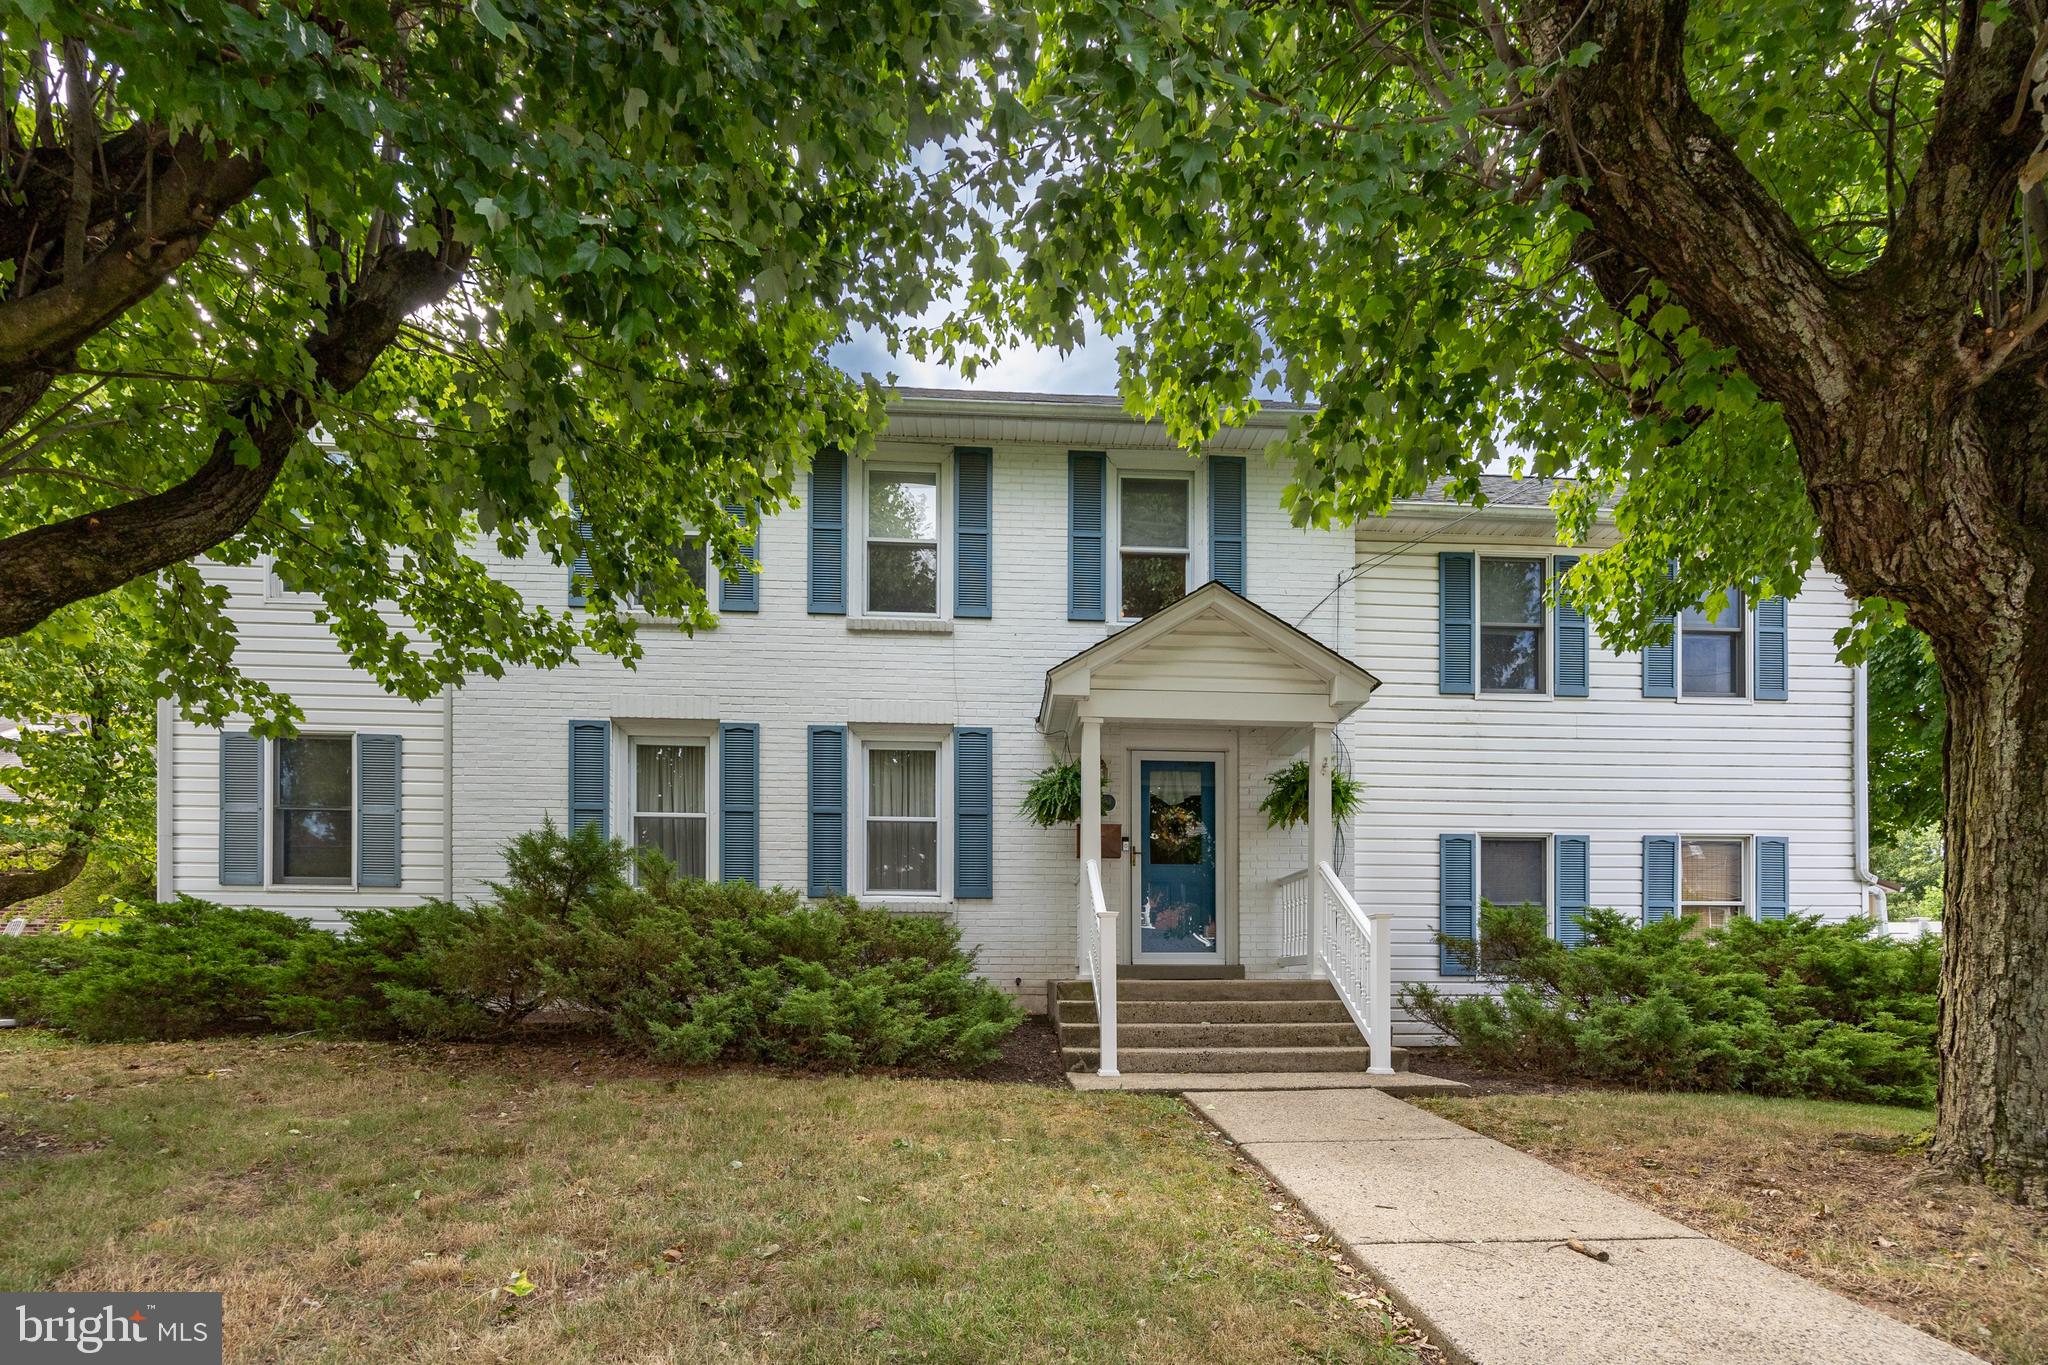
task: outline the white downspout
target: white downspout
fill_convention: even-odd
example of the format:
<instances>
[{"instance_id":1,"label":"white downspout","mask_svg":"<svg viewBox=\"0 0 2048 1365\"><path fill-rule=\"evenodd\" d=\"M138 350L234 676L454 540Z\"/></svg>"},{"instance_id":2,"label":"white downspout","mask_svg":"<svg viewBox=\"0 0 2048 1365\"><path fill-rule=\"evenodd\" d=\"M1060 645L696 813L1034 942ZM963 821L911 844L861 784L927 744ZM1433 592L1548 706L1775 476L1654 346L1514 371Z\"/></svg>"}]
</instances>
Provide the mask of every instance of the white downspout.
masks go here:
<instances>
[{"instance_id":1,"label":"white downspout","mask_svg":"<svg viewBox=\"0 0 2048 1365\"><path fill-rule=\"evenodd\" d=\"M1871 900L1876 900L1874 918L1880 923L1888 922L1888 899L1870 866L1868 746L1867 725L1867 664L1859 663L1853 668L1852 749L1854 834L1854 871L1857 881L1863 886L1867 909Z\"/></svg>"},{"instance_id":2,"label":"white downspout","mask_svg":"<svg viewBox=\"0 0 2048 1365\"><path fill-rule=\"evenodd\" d=\"M174 802L176 794L173 789L175 712L172 699L167 696L157 698L155 725L156 807L156 898L167 903L175 898L174 844L175 840Z\"/></svg>"}]
</instances>

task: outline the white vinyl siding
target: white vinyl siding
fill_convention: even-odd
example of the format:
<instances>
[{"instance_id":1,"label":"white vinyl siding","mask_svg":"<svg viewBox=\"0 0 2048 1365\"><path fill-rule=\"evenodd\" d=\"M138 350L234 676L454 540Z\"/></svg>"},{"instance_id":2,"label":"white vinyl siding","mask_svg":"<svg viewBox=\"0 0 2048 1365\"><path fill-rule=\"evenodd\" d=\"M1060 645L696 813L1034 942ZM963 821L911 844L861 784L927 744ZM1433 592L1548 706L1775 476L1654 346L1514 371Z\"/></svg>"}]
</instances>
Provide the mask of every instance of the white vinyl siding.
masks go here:
<instances>
[{"instance_id":1,"label":"white vinyl siding","mask_svg":"<svg viewBox=\"0 0 2048 1365\"><path fill-rule=\"evenodd\" d=\"M1652 835L1751 840L1758 835L1787 835L1796 851L1791 911L1840 919L1863 912L1864 896L1855 878L1852 761L1853 672L1835 659L1834 633L1848 622L1849 604L1838 582L1817 566L1788 608L1789 700L1741 709L1739 725L1726 705L1673 706L1642 698L1640 655L1608 648L1594 632L1588 658L1589 696L1563 704L1534 705L1517 695L1442 696L1438 691L1438 552L1444 540L1411 523L1388 535L1358 535L1354 625L1346 651L1383 684L1341 731L1367 798L1349 833L1349 866L1362 905L1394 911L1395 982L1437 982L1438 834L1532 830L1588 836L1588 905L1637 916L1642 902L1642 837ZM1558 551L1548 540L1505 536L1477 543L1480 555L1535 558ZM1419 1043L1427 1034L1406 1019L1397 1021L1397 1037ZM1483 982L1460 980L1442 985L1452 992L1484 989Z\"/></svg>"}]
</instances>

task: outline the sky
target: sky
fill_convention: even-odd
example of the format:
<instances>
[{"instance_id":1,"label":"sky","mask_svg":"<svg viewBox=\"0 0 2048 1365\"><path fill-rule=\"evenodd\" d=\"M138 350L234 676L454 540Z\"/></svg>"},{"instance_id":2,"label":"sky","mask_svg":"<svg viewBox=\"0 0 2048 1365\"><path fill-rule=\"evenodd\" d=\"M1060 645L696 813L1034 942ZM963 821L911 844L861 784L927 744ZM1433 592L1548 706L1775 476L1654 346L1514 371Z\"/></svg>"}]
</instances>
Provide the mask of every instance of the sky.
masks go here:
<instances>
[{"instance_id":1,"label":"sky","mask_svg":"<svg viewBox=\"0 0 2048 1365\"><path fill-rule=\"evenodd\" d=\"M889 354L881 337L866 329L832 351L831 358L840 368L856 375L866 370L885 380L893 372L901 386L1102 395L1116 393L1116 344L1090 325L1084 346L1065 354L1049 349L1019 349L1005 354L995 365L982 369L971 383L949 366Z\"/></svg>"}]
</instances>

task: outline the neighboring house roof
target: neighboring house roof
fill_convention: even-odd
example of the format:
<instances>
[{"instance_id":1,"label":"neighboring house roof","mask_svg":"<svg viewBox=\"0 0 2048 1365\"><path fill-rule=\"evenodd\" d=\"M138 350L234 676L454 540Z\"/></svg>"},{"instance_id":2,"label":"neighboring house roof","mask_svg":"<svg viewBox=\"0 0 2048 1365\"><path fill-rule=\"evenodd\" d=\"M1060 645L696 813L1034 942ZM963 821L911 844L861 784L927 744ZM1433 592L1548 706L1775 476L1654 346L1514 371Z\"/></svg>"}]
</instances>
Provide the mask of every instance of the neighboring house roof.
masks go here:
<instances>
[{"instance_id":1,"label":"neighboring house roof","mask_svg":"<svg viewBox=\"0 0 2048 1365\"><path fill-rule=\"evenodd\" d=\"M1038 722L1045 734L1066 734L1085 710L1106 719L1137 719L1291 727L1338 722L1364 703L1380 682L1374 675L1324 643L1213 579L1164 609L1066 658L1046 671Z\"/></svg>"},{"instance_id":2,"label":"neighboring house roof","mask_svg":"<svg viewBox=\"0 0 2048 1365\"><path fill-rule=\"evenodd\" d=\"M1550 478L1524 477L1505 474L1484 474L1477 477L1480 491L1489 506L1548 508L1552 494L1557 488L1570 481ZM1439 478L1422 492L1400 500L1405 503L1415 503L1466 506L1470 504L1452 496L1449 491L1451 479Z\"/></svg>"}]
</instances>

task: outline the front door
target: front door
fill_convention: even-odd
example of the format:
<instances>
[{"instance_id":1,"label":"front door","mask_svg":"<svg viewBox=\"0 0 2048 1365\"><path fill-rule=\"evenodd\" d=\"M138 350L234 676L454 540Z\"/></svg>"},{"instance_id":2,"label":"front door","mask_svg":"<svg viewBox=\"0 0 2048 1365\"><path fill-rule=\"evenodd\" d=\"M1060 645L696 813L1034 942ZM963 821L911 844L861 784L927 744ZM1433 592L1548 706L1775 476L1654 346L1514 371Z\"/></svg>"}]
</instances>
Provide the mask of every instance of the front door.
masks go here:
<instances>
[{"instance_id":1,"label":"front door","mask_svg":"<svg viewBox=\"0 0 2048 1365\"><path fill-rule=\"evenodd\" d=\"M1217 893L1219 823L1216 808L1216 761L1187 759L1144 760L1140 764L1143 822L1139 861L1139 905L1136 920L1136 956L1144 960L1223 961L1222 928Z\"/></svg>"}]
</instances>

